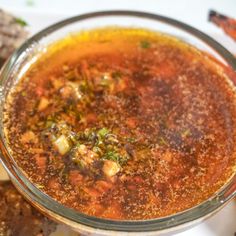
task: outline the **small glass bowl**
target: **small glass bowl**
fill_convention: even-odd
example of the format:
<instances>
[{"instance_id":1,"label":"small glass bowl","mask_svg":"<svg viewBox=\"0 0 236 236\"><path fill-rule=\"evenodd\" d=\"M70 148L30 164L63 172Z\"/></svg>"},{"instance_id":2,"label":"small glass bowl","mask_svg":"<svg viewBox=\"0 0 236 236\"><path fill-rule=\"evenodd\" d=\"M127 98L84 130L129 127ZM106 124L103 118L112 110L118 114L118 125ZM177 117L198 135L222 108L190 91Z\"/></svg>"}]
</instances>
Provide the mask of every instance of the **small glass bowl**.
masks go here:
<instances>
[{"instance_id":1,"label":"small glass bowl","mask_svg":"<svg viewBox=\"0 0 236 236\"><path fill-rule=\"evenodd\" d=\"M85 14L66 19L47 28L35 35L27 41L16 51L3 67L0 77L0 129L1 161L15 186L28 201L46 215L57 221L68 225L80 233L90 233L94 235L155 235L163 233L175 232L191 226L211 215L225 205L231 199L236 195L236 175L228 182L212 197L198 205L177 214L161 218L149 220L138 220L134 221L122 220L113 220L103 219L86 215L64 206L42 192L31 182L17 165L13 157L9 151L4 133L3 120L3 109L4 103L9 91L23 74L29 68L30 64L36 60L38 55L51 43L60 39L71 33L94 28L111 26L132 27L143 28L172 35L206 52L220 61L231 71L232 81L236 81L235 73L236 69L236 60L227 50L214 40L205 34L190 26L170 18L148 13L132 11L106 11Z\"/></svg>"}]
</instances>

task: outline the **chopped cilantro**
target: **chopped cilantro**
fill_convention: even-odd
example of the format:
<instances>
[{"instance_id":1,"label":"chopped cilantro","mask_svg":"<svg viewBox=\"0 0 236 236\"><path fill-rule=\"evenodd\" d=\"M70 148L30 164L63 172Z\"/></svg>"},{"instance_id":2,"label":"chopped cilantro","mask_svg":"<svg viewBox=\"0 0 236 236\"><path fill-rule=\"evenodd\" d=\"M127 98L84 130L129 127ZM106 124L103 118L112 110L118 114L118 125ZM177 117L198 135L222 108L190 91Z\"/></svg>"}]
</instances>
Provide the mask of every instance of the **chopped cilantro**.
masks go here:
<instances>
[{"instance_id":1,"label":"chopped cilantro","mask_svg":"<svg viewBox=\"0 0 236 236\"><path fill-rule=\"evenodd\" d=\"M146 41L141 41L140 44L141 48L147 49L150 48L151 45L150 42Z\"/></svg>"},{"instance_id":2,"label":"chopped cilantro","mask_svg":"<svg viewBox=\"0 0 236 236\"><path fill-rule=\"evenodd\" d=\"M20 25L23 26L23 27L28 25L23 19L19 18L15 18L15 22Z\"/></svg>"},{"instance_id":3,"label":"chopped cilantro","mask_svg":"<svg viewBox=\"0 0 236 236\"><path fill-rule=\"evenodd\" d=\"M121 165L122 165L129 159L128 156L121 155L117 152L114 150L109 150L111 151L106 152L102 158L104 159L113 161Z\"/></svg>"},{"instance_id":4,"label":"chopped cilantro","mask_svg":"<svg viewBox=\"0 0 236 236\"><path fill-rule=\"evenodd\" d=\"M94 152L100 155L102 154L102 152L101 148L100 148L96 146L94 146L92 150Z\"/></svg>"},{"instance_id":5,"label":"chopped cilantro","mask_svg":"<svg viewBox=\"0 0 236 236\"><path fill-rule=\"evenodd\" d=\"M97 134L101 137L103 138L104 137L109 133L109 130L106 128L102 128L98 130Z\"/></svg>"},{"instance_id":6,"label":"chopped cilantro","mask_svg":"<svg viewBox=\"0 0 236 236\"><path fill-rule=\"evenodd\" d=\"M136 139L132 137L130 137L126 138L127 141L131 143L135 143L136 141Z\"/></svg>"}]
</instances>

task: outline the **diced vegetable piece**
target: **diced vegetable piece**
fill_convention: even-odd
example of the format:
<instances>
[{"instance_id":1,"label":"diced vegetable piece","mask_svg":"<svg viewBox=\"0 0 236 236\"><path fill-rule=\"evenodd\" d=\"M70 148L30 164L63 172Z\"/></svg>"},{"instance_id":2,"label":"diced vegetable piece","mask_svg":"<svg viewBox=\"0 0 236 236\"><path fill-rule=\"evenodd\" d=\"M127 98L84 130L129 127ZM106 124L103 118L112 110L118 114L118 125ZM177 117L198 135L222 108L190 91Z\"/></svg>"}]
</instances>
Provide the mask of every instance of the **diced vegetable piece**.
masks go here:
<instances>
[{"instance_id":1,"label":"diced vegetable piece","mask_svg":"<svg viewBox=\"0 0 236 236\"><path fill-rule=\"evenodd\" d=\"M110 182L105 181L101 180L97 180L99 181L96 181L95 186L96 184L96 188L98 191L103 193L109 191L113 186L114 185Z\"/></svg>"},{"instance_id":2,"label":"diced vegetable piece","mask_svg":"<svg viewBox=\"0 0 236 236\"><path fill-rule=\"evenodd\" d=\"M26 131L21 137L21 141L24 143L31 143L29 142L33 143L36 143L38 140L37 136L31 131Z\"/></svg>"},{"instance_id":3,"label":"diced vegetable piece","mask_svg":"<svg viewBox=\"0 0 236 236\"><path fill-rule=\"evenodd\" d=\"M69 180L72 185L77 186L82 182L83 178L83 177L79 171L77 170L72 170L71 172L70 170L69 176Z\"/></svg>"},{"instance_id":4,"label":"diced vegetable piece","mask_svg":"<svg viewBox=\"0 0 236 236\"><path fill-rule=\"evenodd\" d=\"M90 158L91 162L95 160L98 156L96 153L90 150L89 149L87 156L89 160Z\"/></svg>"},{"instance_id":5,"label":"diced vegetable piece","mask_svg":"<svg viewBox=\"0 0 236 236\"><path fill-rule=\"evenodd\" d=\"M127 186L127 190L128 189L132 191L137 189L137 186L131 183L132 184L128 184Z\"/></svg>"},{"instance_id":6,"label":"diced vegetable piece","mask_svg":"<svg viewBox=\"0 0 236 236\"><path fill-rule=\"evenodd\" d=\"M97 115L94 113L90 113L85 116L86 123L95 123L97 120Z\"/></svg>"},{"instance_id":7,"label":"diced vegetable piece","mask_svg":"<svg viewBox=\"0 0 236 236\"><path fill-rule=\"evenodd\" d=\"M38 107L38 111L42 111L47 108L50 103L48 99L44 97L43 96L40 100Z\"/></svg>"},{"instance_id":8,"label":"diced vegetable piece","mask_svg":"<svg viewBox=\"0 0 236 236\"><path fill-rule=\"evenodd\" d=\"M73 161L78 164L82 167L87 166L94 162L98 157L98 154L93 151L89 149L88 149L86 145L85 145L82 144L75 147L71 150L70 155Z\"/></svg>"},{"instance_id":9,"label":"diced vegetable piece","mask_svg":"<svg viewBox=\"0 0 236 236\"><path fill-rule=\"evenodd\" d=\"M122 217L123 211L122 211L119 203L115 201L114 200L113 204L110 205L106 207L106 209L104 213L103 214L104 217L110 219L121 219Z\"/></svg>"},{"instance_id":10,"label":"diced vegetable piece","mask_svg":"<svg viewBox=\"0 0 236 236\"><path fill-rule=\"evenodd\" d=\"M54 144L55 147L61 155L63 155L67 153L71 148L71 145L69 141L66 137L65 135L60 135L62 136L58 136L60 137L56 139L53 144Z\"/></svg>"},{"instance_id":11,"label":"diced vegetable piece","mask_svg":"<svg viewBox=\"0 0 236 236\"><path fill-rule=\"evenodd\" d=\"M127 87L127 83L124 79L120 79L116 85L115 90L115 92L120 92L124 91Z\"/></svg>"},{"instance_id":12,"label":"diced vegetable piece","mask_svg":"<svg viewBox=\"0 0 236 236\"><path fill-rule=\"evenodd\" d=\"M107 177L111 177L115 175L120 171L120 167L119 164L116 163L116 162L108 160L106 160L105 159L104 164L102 169L104 173Z\"/></svg>"},{"instance_id":13,"label":"diced vegetable piece","mask_svg":"<svg viewBox=\"0 0 236 236\"><path fill-rule=\"evenodd\" d=\"M133 179L133 181L139 184L143 183L144 181L142 177L140 176L135 176Z\"/></svg>"},{"instance_id":14,"label":"diced vegetable piece","mask_svg":"<svg viewBox=\"0 0 236 236\"><path fill-rule=\"evenodd\" d=\"M133 117L130 117L126 119L126 123L128 126L128 127L133 129L136 128L136 127L138 123L138 122L137 118Z\"/></svg>"},{"instance_id":15,"label":"diced vegetable piece","mask_svg":"<svg viewBox=\"0 0 236 236\"><path fill-rule=\"evenodd\" d=\"M4 166L0 165L0 174L1 172L0 177L0 182L4 181L9 180L8 174L7 173L3 167Z\"/></svg>"},{"instance_id":16,"label":"diced vegetable piece","mask_svg":"<svg viewBox=\"0 0 236 236\"><path fill-rule=\"evenodd\" d=\"M118 144L119 142L116 135L112 134L107 134L106 137L105 141L107 142L105 143L114 144Z\"/></svg>"},{"instance_id":17,"label":"diced vegetable piece","mask_svg":"<svg viewBox=\"0 0 236 236\"><path fill-rule=\"evenodd\" d=\"M36 154L35 159L36 163L38 167L42 173L45 173L47 165L47 158L45 156L37 155Z\"/></svg>"},{"instance_id":18,"label":"diced vegetable piece","mask_svg":"<svg viewBox=\"0 0 236 236\"><path fill-rule=\"evenodd\" d=\"M101 72L97 71L96 75L93 78L93 82L95 87L96 85L96 89L100 90L100 89L105 87L109 87L109 85L110 85L112 81L112 77L111 77L110 73L106 72Z\"/></svg>"},{"instance_id":19,"label":"diced vegetable piece","mask_svg":"<svg viewBox=\"0 0 236 236\"><path fill-rule=\"evenodd\" d=\"M172 152L167 150L168 151L164 152L161 156L161 159L169 163L173 160L172 159L173 153Z\"/></svg>"},{"instance_id":20,"label":"diced vegetable piece","mask_svg":"<svg viewBox=\"0 0 236 236\"><path fill-rule=\"evenodd\" d=\"M52 191L57 191L61 189L61 184L60 184L58 179L56 177L52 177L48 182L47 184L49 189L54 190Z\"/></svg>"},{"instance_id":21,"label":"diced vegetable piece","mask_svg":"<svg viewBox=\"0 0 236 236\"><path fill-rule=\"evenodd\" d=\"M104 206L104 205L100 203L100 204L97 202L92 203L94 204L90 204L86 206L87 211L88 209L88 215L91 211L91 213L98 216L102 215L102 214L106 208L106 206Z\"/></svg>"},{"instance_id":22,"label":"diced vegetable piece","mask_svg":"<svg viewBox=\"0 0 236 236\"><path fill-rule=\"evenodd\" d=\"M113 86L113 81L111 76L110 73L105 73L101 75L100 81L100 85L104 87L108 87Z\"/></svg>"},{"instance_id":23,"label":"diced vegetable piece","mask_svg":"<svg viewBox=\"0 0 236 236\"><path fill-rule=\"evenodd\" d=\"M51 76L51 80L50 80L53 86L56 90L60 89L64 84L62 81L57 79L58 78L52 77Z\"/></svg>"},{"instance_id":24,"label":"diced vegetable piece","mask_svg":"<svg viewBox=\"0 0 236 236\"><path fill-rule=\"evenodd\" d=\"M99 197L101 197L102 193L95 189L96 188L90 187L85 187L83 188L84 192L85 192L91 197L95 199Z\"/></svg>"},{"instance_id":25,"label":"diced vegetable piece","mask_svg":"<svg viewBox=\"0 0 236 236\"><path fill-rule=\"evenodd\" d=\"M86 155L88 150L87 151L87 147L84 145L80 145L76 148L79 148L77 149L80 154L82 155Z\"/></svg>"},{"instance_id":26,"label":"diced vegetable piece","mask_svg":"<svg viewBox=\"0 0 236 236\"><path fill-rule=\"evenodd\" d=\"M75 98L73 99L80 100L83 96L81 92L78 84L73 82L67 82L65 86L62 88L61 88L60 92L63 98L68 99Z\"/></svg>"}]
</instances>

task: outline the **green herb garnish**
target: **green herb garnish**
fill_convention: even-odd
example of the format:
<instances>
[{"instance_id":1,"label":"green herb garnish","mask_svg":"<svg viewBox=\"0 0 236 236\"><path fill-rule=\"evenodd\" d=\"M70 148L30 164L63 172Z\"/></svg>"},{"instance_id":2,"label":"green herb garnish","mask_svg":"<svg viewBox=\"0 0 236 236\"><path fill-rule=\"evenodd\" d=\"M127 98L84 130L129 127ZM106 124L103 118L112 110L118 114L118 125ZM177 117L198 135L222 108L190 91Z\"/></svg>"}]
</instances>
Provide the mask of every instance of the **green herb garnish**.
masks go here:
<instances>
[{"instance_id":1,"label":"green herb garnish","mask_svg":"<svg viewBox=\"0 0 236 236\"><path fill-rule=\"evenodd\" d=\"M102 155L102 151L101 148L100 148L96 146L94 146L92 150L94 152L101 156Z\"/></svg>"},{"instance_id":2,"label":"green herb garnish","mask_svg":"<svg viewBox=\"0 0 236 236\"><path fill-rule=\"evenodd\" d=\"M136 141L136 139L132 137L130 137L126 138L127 141L131 143L135 143Z\"/></svg>"},{"instance_id":3,"label":"green herb garnish","mask_svg":"<svg viewBox=\"0 0 236 236\"><path fill-rule=\"evenodd\" d=\"M16 18L15 21L16 23L22 26L23 26L23 27L28 25L24 20L20 18Z\"/></svg>"},{"instance_id":4,"label":"green herb garnish","mask_svg":"<svg viewBox=\"0 0 236 236\"><path fill-rule=\"evenodd\" d=\"M102 158L102 159L109 160L113 161L121 165L121 166L127 162L129 158L129 157L125 155L121 155L117 152L115 150L111 150L107 152L106 152Z\"/></svg>"},{"instance_id":5,"label":"green herb garnish","mask_svg":"<svg viewBox=\"0 0 236 236\"><path fill-rule=\"evenodd\" d=\"M141 48L147 49L150 48L151 45L150 42L146 41L141 41L140 44Z\"/></svg>"},{"instance_id":6,"label":"green herb garnish","mask_svg":"<svg viewBox=\"0 0 236 236\"><path fill-rule=\"evenodd\" d=\"M97 134L102 138L104 138L109 132L110 131L106 128L102 128L98 130Z\"/></svg>"}]
</instances>

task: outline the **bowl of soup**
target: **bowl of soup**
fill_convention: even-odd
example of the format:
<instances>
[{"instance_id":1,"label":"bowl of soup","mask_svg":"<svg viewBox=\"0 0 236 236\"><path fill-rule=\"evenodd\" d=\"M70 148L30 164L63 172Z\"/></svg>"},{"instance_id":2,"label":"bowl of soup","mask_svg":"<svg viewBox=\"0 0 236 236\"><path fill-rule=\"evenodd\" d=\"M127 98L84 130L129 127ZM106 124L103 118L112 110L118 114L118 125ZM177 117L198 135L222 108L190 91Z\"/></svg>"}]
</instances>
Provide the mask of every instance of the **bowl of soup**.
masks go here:
<instances>
[{"instance_id":1,"label":"bowl of soup","mask_svg":"<svg viewBox=\"0 0 236 236\"><path fill-rule=\"evenodd\" d=\"M172 19L148 13L128 11L108 11L81 15L60 22L51 26L32 37L8 60L1 73L1 109L0 126L1 160L15 186L31 203L45 214L57 221L67 224L79 232L106 235L118 234L151 235L168 232L192 225L211 215L235 196L236 128L235 59L227 50L203 33L185 24Z\"/></svg>"}]
</instances>

